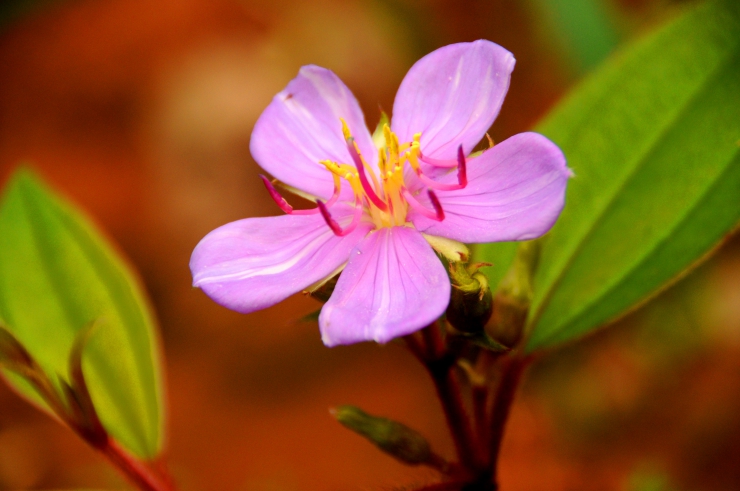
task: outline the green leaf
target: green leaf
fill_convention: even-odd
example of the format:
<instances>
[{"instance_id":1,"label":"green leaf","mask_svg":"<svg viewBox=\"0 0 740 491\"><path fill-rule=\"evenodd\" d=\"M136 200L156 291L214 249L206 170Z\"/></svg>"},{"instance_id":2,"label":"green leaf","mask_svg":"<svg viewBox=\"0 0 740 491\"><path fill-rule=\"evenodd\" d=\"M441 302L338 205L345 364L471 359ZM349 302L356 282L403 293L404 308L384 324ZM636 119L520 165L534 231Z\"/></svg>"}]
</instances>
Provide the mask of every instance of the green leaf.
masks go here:
<instances>
[{"instance_id":1,"label":"green leaf","mask_svg":"<svg viewBox=\"0 0 740 491\"><path fill-rule=\"evenodd\" d=\"M127 449L141 458L153 458L159 453L162 440L162 389L159 346L153 317L138 280L125 262L82 213L54 194L29 172L22 170L15 174L5 191L0 208L0 318L54 381L59 376L68 379L69 362L76 336L93 321L100 321L100 325L89 340L82 356L82 369L96 410L106 430ZM16 375L4 372L9 381L24 395L41 406L45 406L31 388Z\"/></svg>"},{"instance_id":2,"label":"green leaf","mask_svg":"<svg viewBox=\"0 0 740 491\"><path fill-rule=\"evenodd\" d=\"M471 245L472 257L472 262L483 262L493 264L481 270L489 280L489 285L492 290L496 292L497 287L506 274L514 260L516 253L518 242L498 242L500 243L474 244Z\"/></svg>"},{"instance_id":3,"label":"green leaf","mask_svg":"<svg viewBox=\"0 0 740 491\"><path fill-rule=\"evenodd\" d=\"M705 3L691 10L610 61L555 110L538 129L561 147L576 175L569 183L566 208L555 227L543 242L529 322L529 351L570 340L626 313L682 275L720 243L732 231L740 219L740 1L726 0Z\"/></svg>"},{"instance_id":4,"label":"green leaf","mask_svg":"<svg viewBox=\"0 0 740 491\"><path fill-rule=\"evenodd\" d=\"M541 28L551 32L549 38L553 38L556 44L562 45L571 62L581 71L593 68L609 54L618 45L620 34L617 27L619 11L611 0L529 0Z\"/></svg>"}]
</instances>

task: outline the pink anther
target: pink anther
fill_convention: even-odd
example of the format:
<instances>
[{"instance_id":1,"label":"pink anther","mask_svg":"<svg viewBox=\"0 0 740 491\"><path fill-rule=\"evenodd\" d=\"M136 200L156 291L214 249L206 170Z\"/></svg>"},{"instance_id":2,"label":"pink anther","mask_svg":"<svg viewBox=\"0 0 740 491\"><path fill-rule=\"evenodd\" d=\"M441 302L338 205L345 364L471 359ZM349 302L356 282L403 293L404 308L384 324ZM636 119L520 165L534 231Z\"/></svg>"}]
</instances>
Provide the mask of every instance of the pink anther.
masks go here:
<instances>
[{"instance_id":1,"label":"pink anther","mask_svg":"<svg viewBox=\"0 0 740 491\"><path fill-rule=\"evenodd\" d=\"M260 173L259 177L261 178L271 197L275 202L285 213L295 215L312 215L320 212L319 208L295 210L279 193L270 180ZM324 204L328 207L332 206L339 198L340 189L335 183L334 192L330 199Z\"/></svg>"},{"instance_id":2,"label":"pink anther","mask_svg":"<svg viewBox=\"0 0 740 491\"><path fill-rule=\"evenodd\" d=\"M329 227L336 236L345 236L352 232L358 225L362 216L363 209L362 208L362 203L358 200L355 204L355 209L352 221L345 229L342 229L340 225L333 219L326 204L319 200L317 200L318 209Z\"/></svg>"},{"instance_id":3,"label":"pink anther","mask_svg":"<svg viewBox=\"0 0 740 491\"><path fill-rule=\"evenodd\" d=\"M462 189L467 185L467 166L465 154L461 144L458 148L458 155L457 153L458 161L458 182Z\"/></svg>"},{"instance_id":4,"label":"pink anther","mask_svg":"<svg viewBox=\"0 0 740 491\"><path fill-rule=\"evenodd\" d=\"M402 193L408 204L414 209L423 215L433 220L440 221L444 220L445 215L440 203L435 193L431 190L427 190L429 198L435 211L430 210L425 207L405 188L403 188Z\"/></svg>"},{"instance_id":5,"label":"pink anther","mask_svg":"<svg viewBox=\"0 0 740 491\"><path fill-rule=\"evenodd\" d=\"M285 213L289 214L293 213L293 208L279 193L275 188L268 178L261 174L259 176L262 180L268 192L271 197L275 202Z\"/></svg>"}]
</instances>

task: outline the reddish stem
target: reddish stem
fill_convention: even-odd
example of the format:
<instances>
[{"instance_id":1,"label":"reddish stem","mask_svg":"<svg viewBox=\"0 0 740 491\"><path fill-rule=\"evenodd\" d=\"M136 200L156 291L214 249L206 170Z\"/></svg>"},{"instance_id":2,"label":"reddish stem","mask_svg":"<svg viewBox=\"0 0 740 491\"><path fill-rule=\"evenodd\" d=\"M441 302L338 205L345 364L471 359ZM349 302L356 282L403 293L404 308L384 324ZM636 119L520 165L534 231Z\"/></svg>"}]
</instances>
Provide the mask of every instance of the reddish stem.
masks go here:
<instances>
[{"instance_id":1,"label":"reddish stem","mask_svg":"<svg viewBox=\"0 0 740 491\"><path fill-rule=\"evenodd\" d=\"M97 448L110 462L124 474L127 479L141 491L172 491L173 487L168 477L163 479L155 474L148 466L132 457L109 438L105 444Z\"/></svg>"},{"instance_id":2,"label":"reddish stem","mask_svg":"<svg viewBox=\"0 0 740 491\"><path fill-rule=\"evenodd\" d=\"M447 351L445 340L436 322L422 330L423 346L427 356L423 361L433 381L445 415L455 446L458 458L462 465L470 470L474 471L484 467L478 455L476 441L472 429L470 418L463 399L462 388L454 369L455 357Z\"/></svg>"},{"instance_id":3,"label":"reddish stem","mask_svg":"<svg viewBox=\"0 0 740 491\"><path fill-rule=\"evenodd\" d=\"M504 357L501 361L501 379L494 396L490 422L490 451L488 460L491 477L491 481L495 486L497 482L497 464L506 424L522 375L530 360L529 358L513 357Z\"/></svg>"},{"instance_id":4,"label":"reddish stem","mask_svg":"<svg viewBox=\"0 0 740 491\"><path fill-rule=\"evenodd\" d=\"M483 461L488 462L487 457L489 451L487 437L489 433L489 416L488 409L489 391L487 386L473 385L471 389L471 395L474 415L474 423L475 433L478 438L478 451Z\"/></svg>"}]
</instances>

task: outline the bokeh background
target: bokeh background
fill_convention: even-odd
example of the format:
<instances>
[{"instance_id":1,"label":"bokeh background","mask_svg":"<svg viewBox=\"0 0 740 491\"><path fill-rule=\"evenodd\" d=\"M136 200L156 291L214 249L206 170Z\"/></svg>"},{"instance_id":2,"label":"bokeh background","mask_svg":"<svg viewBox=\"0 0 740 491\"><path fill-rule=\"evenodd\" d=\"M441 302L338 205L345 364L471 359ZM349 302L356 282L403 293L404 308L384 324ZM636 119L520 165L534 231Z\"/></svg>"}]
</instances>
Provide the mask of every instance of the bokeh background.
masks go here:
<instances>
[{"instance_id":1,"label":"bokeh background","mask_svg":"<svg viewBox=\"0 0 740 491\"><path fill-rule=\"evenodd\" d=\"M166 360L169 427L167 456L181 490L255 490L260 491L405 489L435 480L432 471L403 467L333 421L327 409L348 402L407 423L425 433L439 452L451 457L453 450L431 385L424 372L400 344L323 348L316 325L299 320L319 305L300 294L272 309L244 316L219 307L190 286L189 255L198 240L214 227L242 217L278 214L256 175L259 170L247 150L251 129L261 111L305 63L332 68L356 94L372 128L382 107L389 111L402 76L417 58L442 45L486 37L506 47L518 58L510 92L491 134L497 141L533 127L554 103L612 51L675 14L685 2L660 0L176 0L3 0L0 4L0 183L20 164L29 165L93 217L139 270L157 311ZM502 454L501 475L503 490L738 490L740 482L740 239L730 239L714 258L647 306L611 327L547 355L533 367L514 408ZM127 488L114 470L70 432L0 385L0 489Z\"/></svg>"}]
</instances>

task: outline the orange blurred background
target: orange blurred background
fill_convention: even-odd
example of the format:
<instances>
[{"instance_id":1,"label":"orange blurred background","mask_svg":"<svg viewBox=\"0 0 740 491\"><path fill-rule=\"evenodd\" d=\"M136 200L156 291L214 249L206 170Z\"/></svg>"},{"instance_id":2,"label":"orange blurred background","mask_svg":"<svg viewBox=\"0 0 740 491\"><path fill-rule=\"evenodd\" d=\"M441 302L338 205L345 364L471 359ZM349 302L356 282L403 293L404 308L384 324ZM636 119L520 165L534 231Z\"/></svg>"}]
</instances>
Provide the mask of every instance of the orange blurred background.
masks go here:
<instances>
[{"instance_id":1,"label":"orange blurred background","mask_svg":"<svg viewBox=\"0 0 740 491\"><path fill-rule=\"evenodd\" d=\"M190 286L189 256L197 241L215 227L238 218L278 214L257 176L259 170L247 151L251 129L261 111L305 63L332 68L356 94L372 128L382 107L390 111L397 86L412 63L427 52L449 43L487 38L511 50L518 60L510 92L491 134L498 141L532 126L590 65L577 57L549 16L554 0L209 0L71 0L17 3L18 11L7 8L0 29L0 183L21 163L26 163L91 215L120 246L141 274L159 316L166 360L169 423L167 453L171 470L182 490L255 490L260 491L393 489L434 482L432 471L403 467L333 421L327 409L346 402L404 422L423 432L442 455L454 453L432 386L421 366L398 344L324 348L315 325L297 321L319 305L299 295L269 310L244 316L221 308ZM647 307L609 329L549 355L534 367L514 409L501 460L503 490L740 490L740 242L736 237L711 261ZM116 472L71 433L0 385L0 489L126 488ZM672 14L674 7L668 0L592 0L604 8L617 45Z\"/></svg>"}]
</instances>

